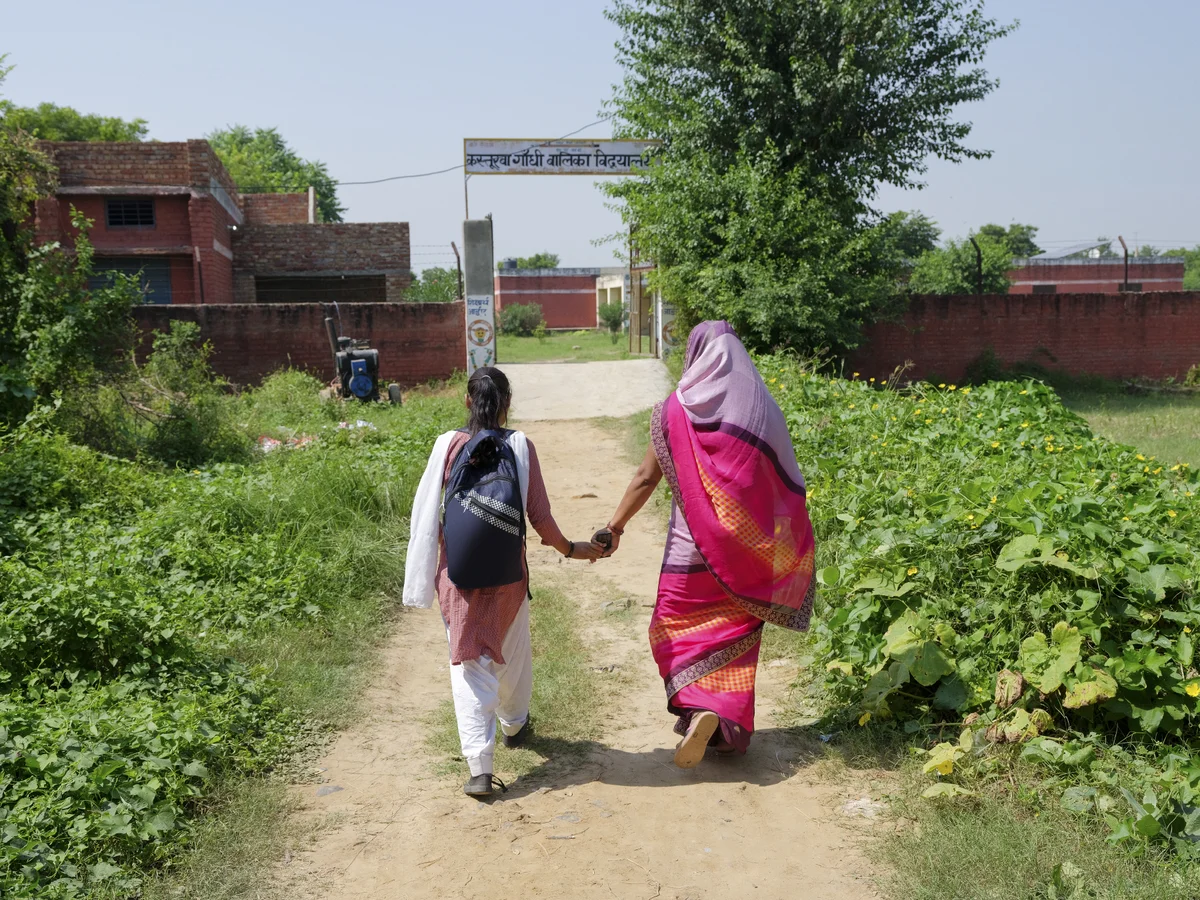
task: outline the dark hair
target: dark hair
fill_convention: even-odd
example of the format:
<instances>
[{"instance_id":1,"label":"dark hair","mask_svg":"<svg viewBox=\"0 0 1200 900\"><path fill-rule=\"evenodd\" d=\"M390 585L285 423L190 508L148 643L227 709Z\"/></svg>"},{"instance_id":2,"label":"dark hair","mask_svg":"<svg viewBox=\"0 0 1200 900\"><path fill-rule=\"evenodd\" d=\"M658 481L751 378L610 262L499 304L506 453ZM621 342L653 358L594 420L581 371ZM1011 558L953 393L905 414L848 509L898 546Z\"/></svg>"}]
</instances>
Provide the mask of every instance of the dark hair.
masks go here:
<instances>
[{"instance_id":1,"label":"dark hair","mask_svg":"<svg viewBox=\"0 0 1200 900\"><path fill-rule=\"evenodd\" d=\"M494 367L480 367L469 377L467 384L467 393L471 403L467 425L467 429L472 437L483 430L500 429L508 412L511 400L511 391L508 379L503 372Z\"/></svg>"}]
</instances>

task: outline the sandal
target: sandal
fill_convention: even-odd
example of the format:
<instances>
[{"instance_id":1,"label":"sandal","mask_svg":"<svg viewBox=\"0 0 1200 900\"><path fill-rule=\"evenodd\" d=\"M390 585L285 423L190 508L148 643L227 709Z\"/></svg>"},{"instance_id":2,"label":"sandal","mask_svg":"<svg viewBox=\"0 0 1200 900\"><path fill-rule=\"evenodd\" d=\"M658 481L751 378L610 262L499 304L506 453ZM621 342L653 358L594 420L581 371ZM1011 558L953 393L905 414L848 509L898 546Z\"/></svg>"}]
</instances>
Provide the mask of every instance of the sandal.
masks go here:
<instances>
[{"instance_id":1,"label":"sandal","mask_svg":"<svg viewBox=\"0 0 1200 900\"><path fill-rule=\"evenodd\" d=\"M687 733L677 746L674 761L676 766L687 769L697 766L702 760L710 739L720 724L720 717L715 713L707 710L703 710L693 714Z\"/></svg>"}]
</instances>

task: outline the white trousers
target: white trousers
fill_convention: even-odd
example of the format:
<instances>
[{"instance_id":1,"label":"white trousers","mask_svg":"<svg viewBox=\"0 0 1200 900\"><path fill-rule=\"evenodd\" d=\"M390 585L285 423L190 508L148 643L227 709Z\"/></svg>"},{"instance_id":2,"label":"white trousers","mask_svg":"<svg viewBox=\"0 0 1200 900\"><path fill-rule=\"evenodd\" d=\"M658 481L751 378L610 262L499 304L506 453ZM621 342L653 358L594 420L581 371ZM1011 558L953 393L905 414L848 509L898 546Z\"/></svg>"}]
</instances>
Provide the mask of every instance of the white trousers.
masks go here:
<instances>
[{"instance_id":1,"label":"white trousers","mask_svg":"<svg viewBox=\"0 0 1200 900\"><path fill-rule=\"evenodd\" d=\"M506 663L498 664L487 655L450 666L452 692L462 751L473 776L493 773L497 717L504 735L515 735L528 720L533 684L530 630L529 601L527 597L505 636L501 650Z\"/></svg>"}]
</instances>

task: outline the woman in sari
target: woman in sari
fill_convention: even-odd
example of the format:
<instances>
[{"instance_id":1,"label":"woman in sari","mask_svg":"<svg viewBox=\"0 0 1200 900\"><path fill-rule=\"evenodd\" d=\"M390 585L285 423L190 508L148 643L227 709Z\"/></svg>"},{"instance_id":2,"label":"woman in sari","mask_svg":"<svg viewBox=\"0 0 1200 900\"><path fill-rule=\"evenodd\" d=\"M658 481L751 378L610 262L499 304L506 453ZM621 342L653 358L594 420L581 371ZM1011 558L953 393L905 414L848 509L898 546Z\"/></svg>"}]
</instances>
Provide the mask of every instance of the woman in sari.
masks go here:
<instances>
[{"instance_id":1,"label":"woman in sari","mask_svg":"<svg viewBox=\"0 0 1200 900\"><path fill-rule=\"evenodd\" d=\"M672 491L673 503L656 602L649 632L652 651L665 684L669 711L678 717L675 731L681 735L674 762L683 769L697 766L709 745L724 753L746 753L754 726L754 684L764 621L794 630L807 630L813 606L814 535L806 509L805 486L781 411L730 325L712 321L699 324L690 335L678 390L653 410L650 448L610 522L596 537L615 551L627 521L646 503L664 474Z\"/></svg>"}]
</instances>

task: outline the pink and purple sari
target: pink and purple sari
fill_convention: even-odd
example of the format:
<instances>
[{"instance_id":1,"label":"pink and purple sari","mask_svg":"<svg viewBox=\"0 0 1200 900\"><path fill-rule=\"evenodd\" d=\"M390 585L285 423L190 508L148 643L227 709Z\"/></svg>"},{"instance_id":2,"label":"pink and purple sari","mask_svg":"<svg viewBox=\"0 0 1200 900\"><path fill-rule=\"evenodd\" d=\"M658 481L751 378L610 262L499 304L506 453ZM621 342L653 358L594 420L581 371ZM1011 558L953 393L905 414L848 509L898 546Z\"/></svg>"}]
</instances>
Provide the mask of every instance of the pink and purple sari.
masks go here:
<instances>
[{"instance_id":1,"label":"pink and purple sari","mask_svg":"<svg viewBox=\"0 0 1200 900\"><path fill-rule=\"evenodd\" d=\"M703 322L691 332L679 388L653 411L651 434L656 456L675 497L650 633L652 651L666 685L669 711L680 717L675 730L684 735L695 712L714 711L721 719L720 737L739 752L746 752L753 729L755 676L764 621L795 630L806 630L813 610L815 538L807 512L804 479L797 465L784 417L733 329L725 322Z\"/></svg>"}]
</instances>

